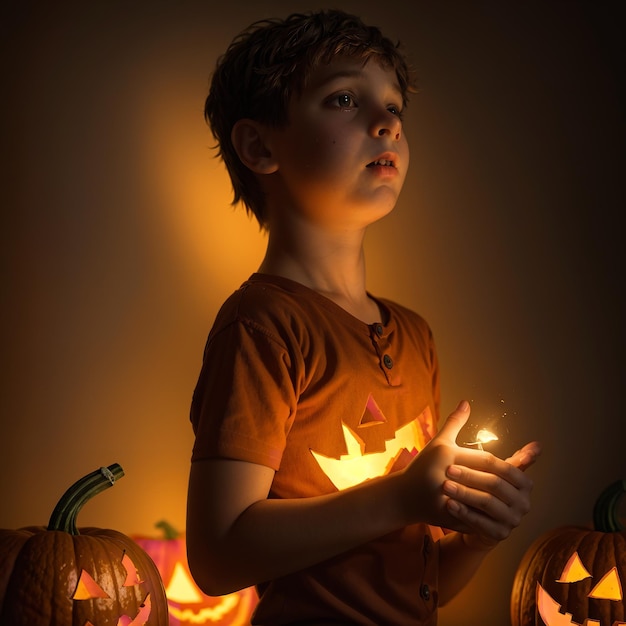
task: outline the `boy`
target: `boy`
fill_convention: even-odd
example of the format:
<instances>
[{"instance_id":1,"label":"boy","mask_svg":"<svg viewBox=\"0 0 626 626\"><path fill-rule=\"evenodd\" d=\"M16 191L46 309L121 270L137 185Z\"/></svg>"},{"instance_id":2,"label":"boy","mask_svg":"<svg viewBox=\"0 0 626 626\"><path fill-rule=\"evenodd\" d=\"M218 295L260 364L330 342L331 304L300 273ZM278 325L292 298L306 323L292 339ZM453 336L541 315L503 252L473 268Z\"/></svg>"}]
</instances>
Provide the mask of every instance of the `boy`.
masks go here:
<instances>
[{"instance_id":1,"label":"boy","mask_svg":"<svg viewBox=\"0 0 626 626\"><path fill-rule=\"evenodd\" d=\"M437 434L439 389L437 356L429 326L420 316L393 302L373 296L366 291L363 246L366 227L393 210L406 174L410 152L402 128L402 111L413 88L410 71L398 49L375 28L367 27L357 18L335 10L258 22L235 39L215 69L205 111L234 186L234 202L242 201L268 233L267 251L260 267L223 305L210 332L191 411L195 436L188 496L187 542L190 567L202 590L216 596L256 583L260 597L253 624L311 624L436 625L437 609L463 587L490 549L509 534L529 509L530 480L523 473L539 453L538 444L529 444L505 462L485 452L458 447L454 440L469 415L468 403L462 401Z\"/></svg>"}]
</instances>

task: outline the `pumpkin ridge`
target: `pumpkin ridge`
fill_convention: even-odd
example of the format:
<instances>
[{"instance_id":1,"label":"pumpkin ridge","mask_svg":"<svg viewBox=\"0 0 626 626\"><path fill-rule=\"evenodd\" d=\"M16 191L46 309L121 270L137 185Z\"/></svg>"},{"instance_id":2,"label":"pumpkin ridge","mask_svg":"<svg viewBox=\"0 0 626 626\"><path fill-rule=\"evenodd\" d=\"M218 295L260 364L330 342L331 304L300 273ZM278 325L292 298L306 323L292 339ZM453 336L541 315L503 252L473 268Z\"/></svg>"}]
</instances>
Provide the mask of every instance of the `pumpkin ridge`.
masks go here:
<instances>
[{"instance_id":1,"label":"pumpkin ridge","mask_svg":"<svg viewBox=\"0 0 626 626\"><path fill-rule=\"evenodd\" d=\"M6 590L9 583L12 572L19 554L32 535L30 531L24 529L11 533L0 533L0 553L2 556L2 567L0 567L0 616L2 613L2 600L6 595Z\"/></svg>"},{"instance_id":2,"label":"pumpkin ridge","mask_svg":"<svg viewBox=\"0 0 626 626\"><path fill-rule=\"evenodd\" d=\"M1 626L11 626L15 624L26 624L36 626L60 626L64 623L71 624L71 603L65 603L60 600L66 592L56 575L51 577L40 577L40 571L56 571L55 565L56 561L65 562L72 554L71 546L65 541L66 533L56 532L49 536L42 527L42 532L31 535L18 554L8 582L0 616ZM46 616L55 614L60 619L48 622Z\"/></svg>"},{"instance_id":3,"label":"pumpkin ridge","mask_svg":"<svg viewBox=\"0 0 626 626\"><path fill-rule=\"evenodd\" d=\"M601 571L602 565L599 561L600 553L600 546L603 541L602 535L587 528L581 528L581 533L578 537L579 541L577 549L580 559L589 571L592 577L579 582L570 584L567 602L570 607L575 606L577 597L579 599L578 608L579 614L575 614L583 617L580 621L584 623L584 617L588 617L596 619L601 619L601 615L598 610L602 611L602 607L598 607L594 601L588 595L595 583L594 581L597 577L596 573ZM584 595L579 589L584 588Z\"/></svg>"},{"instance_id":4,"label":"pumpkin ridge","mask_svg":"<svg viewBox=\"0 0 626 626\"><path fill-rule=\"evenodd\" d=\"M533 542L531 547L524 554L518 568L517 574L514 578L511 596L510 612L510 616L512 624L519 624L528 622L525 615L525 611L527 606L526 597L528 586L527 582L532 576L531 572L534 571L534 564L536 560L536 551L548 540L547 536L541 536Z\"/></svg>"}]
</instances>

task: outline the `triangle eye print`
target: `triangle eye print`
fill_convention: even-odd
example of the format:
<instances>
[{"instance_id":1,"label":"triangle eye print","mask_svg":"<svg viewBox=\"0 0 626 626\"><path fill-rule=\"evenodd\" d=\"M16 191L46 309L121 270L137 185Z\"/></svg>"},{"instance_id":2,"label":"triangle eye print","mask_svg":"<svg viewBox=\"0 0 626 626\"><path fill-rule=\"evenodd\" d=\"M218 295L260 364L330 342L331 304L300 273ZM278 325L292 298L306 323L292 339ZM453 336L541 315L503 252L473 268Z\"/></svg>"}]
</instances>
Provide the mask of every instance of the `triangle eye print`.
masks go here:
<instances>
[{"instance_id":1,"label":"triangle eye print","mask_svg":"<svg viewBox=\"0 0 626 626\"><path fill-rule=\"evenodd\" d=\"M433 420L428 407L416 418L398 429L391 438L386 440L382 451L369 453L365 452L365 441L358 433L364 429L377 428L388 422L370 393L356 433L343 422L341 424L347 452L338 458L330 457L311 449L311 453L321 469L338 490L343 490L373 478L385 475L403 467L421 450L434 434Z\"/></svg>"}]
</instances>

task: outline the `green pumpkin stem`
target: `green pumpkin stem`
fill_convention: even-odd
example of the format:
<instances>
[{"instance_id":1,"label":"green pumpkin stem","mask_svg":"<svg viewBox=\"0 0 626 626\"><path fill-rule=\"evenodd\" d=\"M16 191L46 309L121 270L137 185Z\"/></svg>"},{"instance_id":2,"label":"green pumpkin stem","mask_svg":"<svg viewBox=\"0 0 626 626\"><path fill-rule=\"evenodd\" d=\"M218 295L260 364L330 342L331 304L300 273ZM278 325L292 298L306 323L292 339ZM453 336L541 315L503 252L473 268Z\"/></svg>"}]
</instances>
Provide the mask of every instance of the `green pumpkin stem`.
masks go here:
<instances>
[{"instance_id":1,"label":"green pumpkin stem","mask_svg":"<svg viewBox=\"0 0 626 626\"><path fill-rule=\"evenodd\" d=\"M595 504L593 512L593 517L595 530L605 532L623 532L626 528L619 516L618 511L618 503L622 497L626 492L626 479L610 484L600 495Z\"/></svg>"},{"instance_id":2,"label":"green pumpkin stem","mask_svg":"<svg viewBox=\"0 0 626 626\"><path fill-rule=\"evenodd\" d=\"M47 530L60 530L75 535L79 534L76 525L76 519L79 512L87 501L104 490L113 486L118 479L124 476L124 472L121 466L116 463L106 467L102 467L94 471L75 482L63 495L57 504L50 518Z\"/></svg>"},{"instance_id":3,"label":"green pumpkin stem","mask_svg":"<svg viewBox=\"0 0 626 626\"><path fill-rule=\"evenodd\" d=\"M174 540L180 538L180 532L173 526L165 520L161 520L155 524L155 527L161 529L164 535L164 540Z\"/></svg>"}]
</instances>

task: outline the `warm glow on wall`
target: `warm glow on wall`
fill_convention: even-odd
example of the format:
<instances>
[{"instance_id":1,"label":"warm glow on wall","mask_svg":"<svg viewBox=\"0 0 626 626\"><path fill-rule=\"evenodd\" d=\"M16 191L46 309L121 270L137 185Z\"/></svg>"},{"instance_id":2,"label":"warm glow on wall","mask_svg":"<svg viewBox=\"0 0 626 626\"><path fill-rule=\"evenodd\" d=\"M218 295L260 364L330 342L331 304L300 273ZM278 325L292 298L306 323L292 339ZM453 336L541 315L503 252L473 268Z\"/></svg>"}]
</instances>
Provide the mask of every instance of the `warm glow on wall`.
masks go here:
<instances>
[{"instance_id":1,"label":"warm glow on wall","mask_svg":"<svg viewBox=\"0 0 626 626\"><path fill-rule=\"evenodd\" d=\"M142 145L144 152L141 162L147 180L152 180L154 197L164 209L159 216L170 245L178 251L180 260L185 266L185 274L205 284L210 281L212 291L229 292L258 267L263 255L266 240L254 219L248 217L242 206L231 207L232 189L226 169L221 160L215 157L214 140L202 116L202 106L207 93L199 91L165 96L149 108L144 119Z\"/></svg>"}]
</instances>

